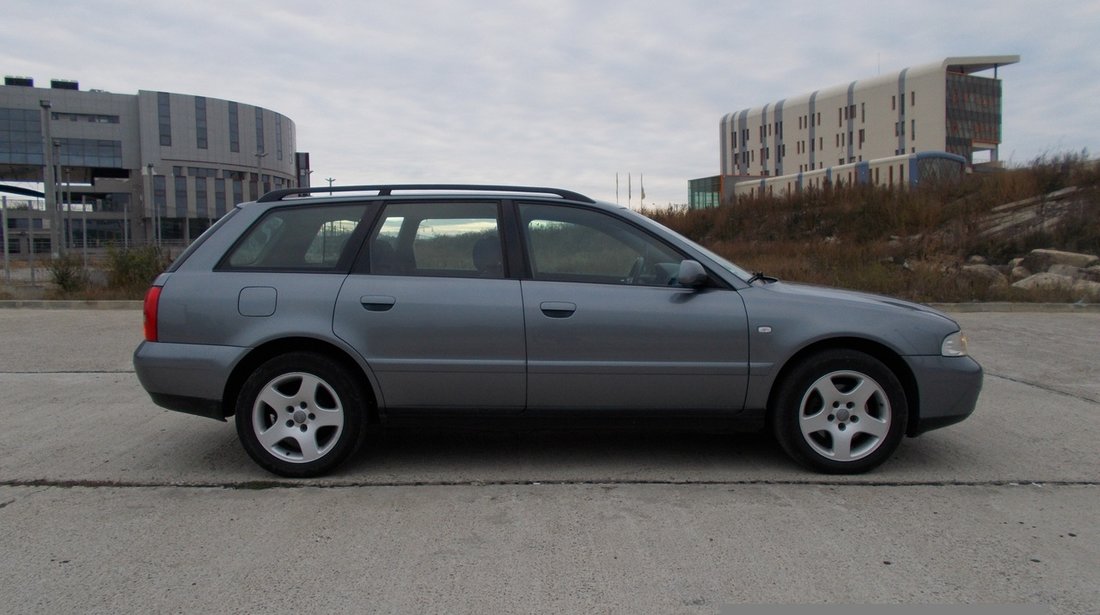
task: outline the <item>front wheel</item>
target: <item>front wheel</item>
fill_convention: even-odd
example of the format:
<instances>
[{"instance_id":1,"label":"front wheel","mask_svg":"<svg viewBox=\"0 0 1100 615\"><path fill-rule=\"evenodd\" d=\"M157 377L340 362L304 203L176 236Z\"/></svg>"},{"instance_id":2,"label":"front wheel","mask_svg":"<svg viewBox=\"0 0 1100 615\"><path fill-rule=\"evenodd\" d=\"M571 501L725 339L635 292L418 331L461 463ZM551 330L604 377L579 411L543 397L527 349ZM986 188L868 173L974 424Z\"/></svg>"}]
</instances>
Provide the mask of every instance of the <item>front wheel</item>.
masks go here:
<instances>
[{"instance_id":1,"label":"front wheel","mask_svg":"<svg viewBox=\"0 0 1100 615\"><path fill-rule=\"evenodd\" d=\"M819 472L838 474L854 474L868 471L884 462L896 449L905 431L908 411L904 389L895 374L880 361L865 353L849 350L830 350L813 355L796 365L781 384L771 409L773 430L781 446L795 460Z\"/></svg>"},{"instance_id":2,"label":"front wheel","mask_svg":"<svg viewBox=\"0 0 1100 615\"><path fill-rule=\"evenodd\" d=\"M364 399L361 388L344 366L322 355L300 352L282 355L269 360L256 369L245 382L237 398L235 423L242 445L255 462L270 472L287 477L311 477L323 474L342 462L358 448L363 429Z\"/></svg>"}]
</instances>

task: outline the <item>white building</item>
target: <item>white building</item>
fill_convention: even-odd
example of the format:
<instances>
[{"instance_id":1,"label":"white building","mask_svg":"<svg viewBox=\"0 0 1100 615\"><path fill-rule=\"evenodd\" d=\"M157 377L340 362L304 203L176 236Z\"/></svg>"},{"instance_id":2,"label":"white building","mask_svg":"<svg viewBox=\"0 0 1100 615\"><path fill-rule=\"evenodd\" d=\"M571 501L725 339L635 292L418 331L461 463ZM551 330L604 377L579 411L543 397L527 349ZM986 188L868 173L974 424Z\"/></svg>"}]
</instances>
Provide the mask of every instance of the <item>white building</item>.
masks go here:
<instances>
[{"instance_id":1,"label":"white building","mask_svg":"<svg viewBox=\"0 0 1100 615\"><path fill-rule=\"evenodd\" d=\"M928 151L940 151L961 156L971 162L997 162L1001 135L1002 88L998 75L999 67L1019 62L1019 55L950 57L942 61L808 93L726 115L720 122L721 175L743 178L798 174L832 166Z\"/></svg>"}]
</instances>

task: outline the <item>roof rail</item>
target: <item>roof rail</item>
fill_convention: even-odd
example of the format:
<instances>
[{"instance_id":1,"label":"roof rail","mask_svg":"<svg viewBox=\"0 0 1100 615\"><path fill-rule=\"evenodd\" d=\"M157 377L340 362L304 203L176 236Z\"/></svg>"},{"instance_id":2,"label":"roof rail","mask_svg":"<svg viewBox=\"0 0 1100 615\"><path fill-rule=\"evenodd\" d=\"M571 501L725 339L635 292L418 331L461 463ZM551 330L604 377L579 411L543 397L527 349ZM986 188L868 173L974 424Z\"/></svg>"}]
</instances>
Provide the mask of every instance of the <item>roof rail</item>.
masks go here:
<instances>
[{"instance_id":1,"label":"roof rail","mask_svg":"<svg viewBox=\"0 0 1100 615\"><path fill-rule=\"evenodd\" d=\"M293 188L273 190L262 195L256 202L261 203L282 201L287 197L299 197L317 193L353 192L376 191L379 196L390 196L396 191L443 191L524 193L556 195L564 199L595 203L593 199L575 192L556 188L521 186L464 184L388 184L386 185L361 185L326 187Z\"/></svg>"}]
</instances>

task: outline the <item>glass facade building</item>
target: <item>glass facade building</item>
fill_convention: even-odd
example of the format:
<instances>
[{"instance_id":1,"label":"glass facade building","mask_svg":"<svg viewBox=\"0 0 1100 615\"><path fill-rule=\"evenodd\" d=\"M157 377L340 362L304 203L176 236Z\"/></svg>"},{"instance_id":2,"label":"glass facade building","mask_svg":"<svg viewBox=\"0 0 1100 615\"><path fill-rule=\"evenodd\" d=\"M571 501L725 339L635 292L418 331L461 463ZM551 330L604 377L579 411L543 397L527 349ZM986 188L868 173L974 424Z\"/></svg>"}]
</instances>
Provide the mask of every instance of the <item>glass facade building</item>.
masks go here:
<instances>
[{"instance_id":1,"label":"glass facade building","mask_svg":"<svg viewBox=\"0 0 1100 615\"><path fill-rule=\"evenodd\" d=\"M236 203L257 198L260 191L297 186L310 172L298 166L309 158L296 152L295 124L290 118L265 108L240 102L177 93L141 91L136 94L116 94L98 90L82 91L76 82L57 82L49 87L34 87L34 79L9 77L0 88L0 182L45 182L47 161L53 161L61 212L79 211L88 222L87 240L95 247L107 241L185 245ZM40 202L28 210L27 217L41 216L37 221L10 222L32 228L36 246L50 221ZM50 151L46 151L46 134L50 134Z\"/></svg>"}]
</instances>

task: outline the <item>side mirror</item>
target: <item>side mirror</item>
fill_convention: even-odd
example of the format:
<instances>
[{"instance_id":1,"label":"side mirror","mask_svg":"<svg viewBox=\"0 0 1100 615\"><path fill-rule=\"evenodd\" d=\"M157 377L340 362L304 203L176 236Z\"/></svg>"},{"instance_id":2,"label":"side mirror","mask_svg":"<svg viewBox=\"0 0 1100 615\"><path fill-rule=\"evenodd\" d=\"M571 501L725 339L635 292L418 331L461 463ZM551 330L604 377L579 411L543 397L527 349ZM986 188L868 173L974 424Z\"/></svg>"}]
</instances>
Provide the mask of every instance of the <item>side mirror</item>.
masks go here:
<instances>
[{"instance_id":1,"label":"side mirror","mask_svg":"<svg viewBox=\"0 0 1100 615\"><path fill-rule=\"evenodd\" d=\"M677 281L681 286L691 288L698 288L704 286L708 280L708 276L704 268L698 261L692 260L683 260L680 264L677 276Z\"/></svg>"}]
</instances>

